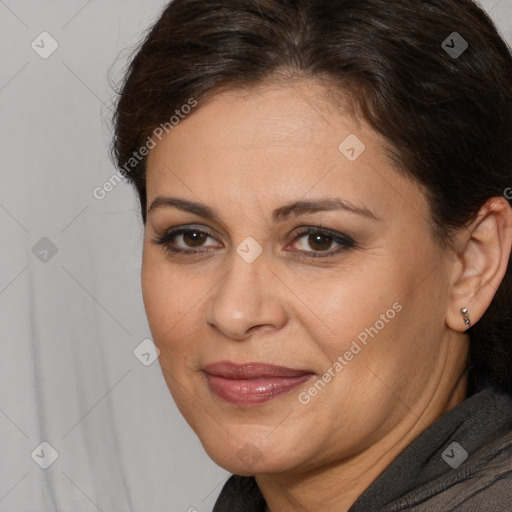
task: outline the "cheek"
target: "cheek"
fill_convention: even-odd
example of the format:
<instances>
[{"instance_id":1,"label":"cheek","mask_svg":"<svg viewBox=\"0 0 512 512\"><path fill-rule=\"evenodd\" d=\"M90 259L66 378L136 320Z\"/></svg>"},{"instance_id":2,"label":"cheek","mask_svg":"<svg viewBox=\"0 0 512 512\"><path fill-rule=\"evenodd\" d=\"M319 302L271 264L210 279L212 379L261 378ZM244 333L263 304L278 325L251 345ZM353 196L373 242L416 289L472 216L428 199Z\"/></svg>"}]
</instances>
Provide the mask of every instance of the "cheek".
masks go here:
<instances>
[{"instance_id":1,"label":"cheek","mask_svg":"<svg viewBox=\"0 0 512 512\"><path fill-rule=\"evenodd\" d=\"M207 292L215 284L197 273L191 272L169 262L167 257L150 247L144 254L141 273L142 294L147 318L154 343L160 350L159 358L162 366L173 373L183 374L186 369L195 369L197 365L197 355L200 351L205 338L204 331L205 324L203 312Z\"/></svg>"},{"instance_id":2,"label":"cheek","mask_svg":"<svg viewBox=\"0 0 512 512\"><path fill-rule=\"evenodd\" d=\"M187 399L187 394L182 390L186 387L187 377L187 372L194 369L193 357L194 351L190 329L190 325L197 325L197 321L192 318L195 312L200 295L194 288L181 280L179 271L171 271L171 267L167 261L158 254L151 254L147 251L144 255L141 273L141 281L144 304L153 341L160 351L159 362L163 375L169 389L184 417L188 418L188 411L182 408Z\"/></svg>"},{"instance_id":3,"label":"cheek","mask_svg":"<svg viewBox=\"0 0 512 512\"><path fill-rule=\"evenodd\" d=\"M402 368L401 374L408 373L404 368L408 359L421 360L418 356L418 350L427 350L428 339L424 334L429 332L428 325L423 321L426 296L430 296L431 281L418 285L424 278L418 272L418 267L411 257L404 254L396 255L389 253L390 257L383 257L377 265L375 259L359 268L357 273L349 271L333 280L324 280L324 286L309 294L308 303L318 315L315 339L322 350L330 360L334 361L348 351L347 360L357 360L359 364L350 363L353 370L370 366L380 369L393 380L397 375L395 371L397 367ZM423 335L422 341L418 344L418 338Z\"/></svg>"},{"instance_id":4,"label":"cheek","mask_svg":"<svg viewBox=\"0 0 512 512\"><path fill-rule=\"evenodd\" d=\"M161 271L161 266L156 264L154 260L145 253L141 271L141 282L143 299L147 318L151 329L154 336L162 327L162 323L166 323L168 318L167 314L170 310L169 303L172 299L172 293L166 283L165 273Z\"/></svg>"},{"instance_id":5,"label":"cheek","mask_svg":"<svg viewBox=\"0 0 512 512\"><path fill-rule=\"evenodd\" d=\"M321 280L321 286L308 289L308 283L304 283L303 297L308 297L307 304L317 315L317 321L320 326L328 335L330 342L324 341L334 350L338 351L367 328L371 327L380 319L380 315L391 309L401 294L396 282L386 278L390 276L389 268L367 266L366 269L361 269L356 272L348 270Z\"/></svg>"},{"instance_id":6,"label":"cheek","mask_svg":"<svg viewBox=\"0 0 512 512\"><path fill-rule=\"evenodd\" d=\"M190 308L186 295L191 295L193 290L191 286L185 286L180 280L178 272L172 272L169 263L159 254L151 248L144 251L141 272L141 282L143 299L147 318L154 338L154 342L158 345L165 343L166 338L170 336L175 328Z\"/></svg>"}]
</instances>

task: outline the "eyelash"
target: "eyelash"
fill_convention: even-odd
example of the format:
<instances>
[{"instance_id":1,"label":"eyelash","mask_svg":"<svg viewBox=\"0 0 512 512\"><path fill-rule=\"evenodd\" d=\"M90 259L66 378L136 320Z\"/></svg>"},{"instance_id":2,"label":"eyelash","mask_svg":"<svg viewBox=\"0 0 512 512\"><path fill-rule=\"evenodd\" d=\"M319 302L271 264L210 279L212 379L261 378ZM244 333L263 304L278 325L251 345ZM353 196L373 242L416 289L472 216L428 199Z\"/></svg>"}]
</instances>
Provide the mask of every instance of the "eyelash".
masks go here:
<instances>
[{"instance_id":1,"label":"eyelash","mask_svg":"<svg viewBox=\"0 0 512 512\"><path fill-rule=\"evenodd\" d=\"M314 234L318 234L330 238L342 247L334 252L320 251L298 251L302 253L299 257L312 258L335 256L348 249L356 248L355 241L346 235L332 231L328 229L320 227L310 227L296 234L293 242L307 235ZM213 232L203 229L196 229L192 227L186 228L180 228L169 231L162 236L155 239L151 240L152 243L163 246L165 250L169 251L172 254L195 255L207 252L209 250L196 250L178 249L171 245L171 240L180 235L191 232L205 235L214 238Z\"/></svg>"}]
</instances>

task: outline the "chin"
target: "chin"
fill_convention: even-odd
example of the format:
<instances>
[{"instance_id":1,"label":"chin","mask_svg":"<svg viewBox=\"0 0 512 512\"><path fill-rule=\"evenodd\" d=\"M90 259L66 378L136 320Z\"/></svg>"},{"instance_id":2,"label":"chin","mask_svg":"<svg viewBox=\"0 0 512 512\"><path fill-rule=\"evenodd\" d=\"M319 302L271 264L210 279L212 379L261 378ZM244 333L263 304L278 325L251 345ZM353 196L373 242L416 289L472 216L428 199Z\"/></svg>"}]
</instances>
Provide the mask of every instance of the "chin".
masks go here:
<instances>
[{"instance_id":1,"label":"chin","mask_svg":"<svg viewBox=\"0 0 512 512\"><path fill-rule=\"evenodd\" d=\"M243 476L251 476L257 474L262 474L283 473L294 469L304 463L297 457L296 450L289 448L283 443L276 443L279 447L275 445L271 444L263 448L258 448L255 443L247 440L242 443L235 445L231 443L227 446L212 442L211 446L203 442L203 447L211 459L219 466L232 473Z\"/></svg>"}]
</instances>

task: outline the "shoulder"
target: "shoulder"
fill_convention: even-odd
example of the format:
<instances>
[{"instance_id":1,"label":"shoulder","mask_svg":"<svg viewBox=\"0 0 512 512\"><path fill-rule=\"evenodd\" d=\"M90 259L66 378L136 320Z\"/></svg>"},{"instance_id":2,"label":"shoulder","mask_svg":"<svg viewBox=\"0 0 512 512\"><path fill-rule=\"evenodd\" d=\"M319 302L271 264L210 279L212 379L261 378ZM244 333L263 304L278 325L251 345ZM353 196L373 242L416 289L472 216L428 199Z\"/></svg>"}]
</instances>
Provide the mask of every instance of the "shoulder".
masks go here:
<instances>
[{"instance_id":1,"label":"shoulder","mask_svg":"<svg viewBox=\"0 0 512 512\"><path fill-rule=\"evenodd\" d=\"M417 512L444 511L510 512L512 508L512 395L496 389L487 388L472 396L444 415L426 430L404 450L391 465L370 487L355 504L354 512L366 511L368 504L378 504L377 509L386 512L413 511Z\"/></svg>"},{"instance_id":2,"label":"shoulder","mask_svg":"<svg viewBox=\"0 0 512 512\"><path fill-rule=\"evenodd\" d=\"M512 432L509 431L477 452L473 454L471 463L458 474L456 480L439 495L444 505L448 505L451 510L479 511L508 512L512 509Z\"/></svg>"},{"instance_id":3,"label":"shoulder","mask_svg":"<svg viewBox=\"0 0 512 512\"><path fill-rule=\"evenodd\" d=\"M512 508L512 430L502 432L490 442L474 452L469 454L468 459L458 467L451 470L408 495L403 496L387 506L384 512L396 512L410 510L417 512L437 511L480 512L486 511L499 512L510 512Z\"/></svg>"}]
</instances>

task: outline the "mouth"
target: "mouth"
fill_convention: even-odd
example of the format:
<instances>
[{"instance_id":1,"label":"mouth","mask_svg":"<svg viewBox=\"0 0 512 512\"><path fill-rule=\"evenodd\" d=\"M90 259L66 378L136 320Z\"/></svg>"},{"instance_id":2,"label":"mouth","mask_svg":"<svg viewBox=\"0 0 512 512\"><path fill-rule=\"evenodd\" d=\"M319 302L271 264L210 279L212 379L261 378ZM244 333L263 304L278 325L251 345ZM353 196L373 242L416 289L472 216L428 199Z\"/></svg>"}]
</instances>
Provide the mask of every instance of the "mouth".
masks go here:
<instances>
[{"instance_id":1,"label":"mouth","mask_svg":"<svg viewBox=\"0 0 512 512\"><path fill-rule=\"evenodd\" d=\"M309 370L297 369L256 362L251 362L239 364L224 361L207 365L203 369L211 391L218 397L227 402L239 405L255 405L269 401L282 395L286 394L311 379L315 374Z\"/></svg>"}]
</instances>

